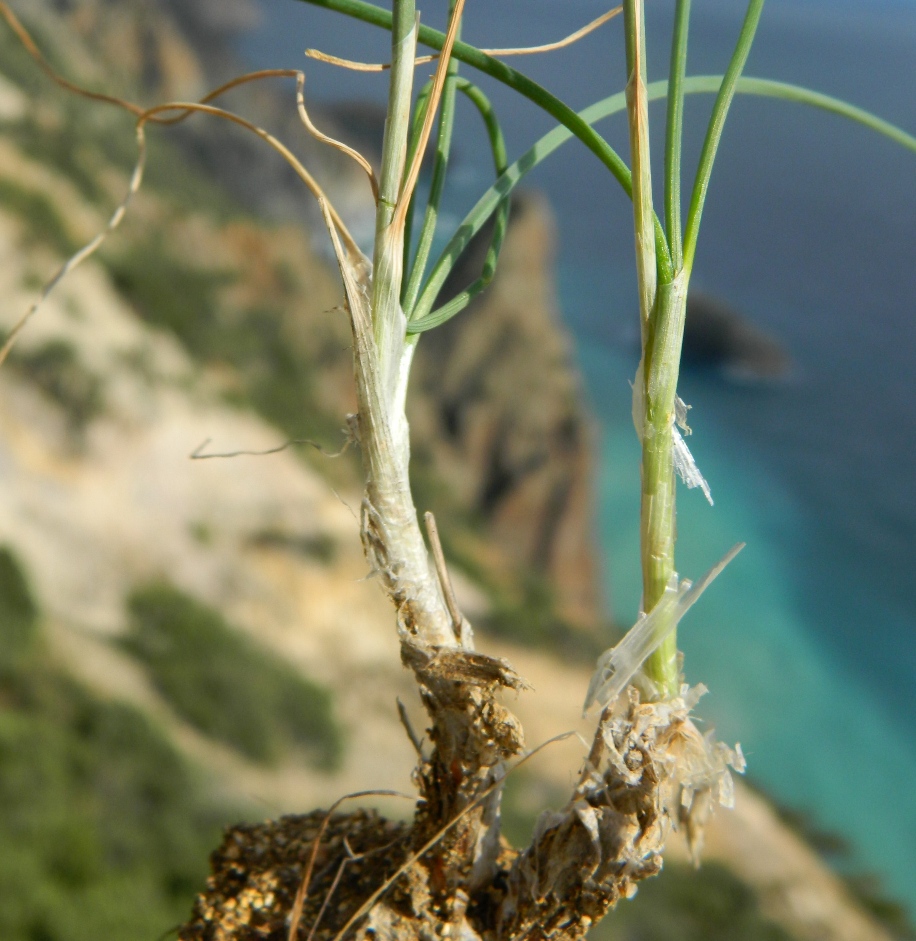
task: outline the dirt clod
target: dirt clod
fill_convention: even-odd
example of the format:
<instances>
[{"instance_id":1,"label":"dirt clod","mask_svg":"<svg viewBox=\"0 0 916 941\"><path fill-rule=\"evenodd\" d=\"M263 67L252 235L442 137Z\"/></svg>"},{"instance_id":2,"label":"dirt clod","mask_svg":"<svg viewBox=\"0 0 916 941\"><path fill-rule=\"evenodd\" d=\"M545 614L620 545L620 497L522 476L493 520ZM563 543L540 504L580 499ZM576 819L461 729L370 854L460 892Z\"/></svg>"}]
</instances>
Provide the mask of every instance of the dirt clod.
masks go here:
<instances>
[{"instance_id":1,"label":"dirt clod","mask_svg":"<svg viewBox=\"0 0 916 941\"><path fill-rule=\"evenodd\" d=\"M334 937L361 903L393 872L408 854L410 826L386 820L371 810L358 810L352 814L333 814L321 834L327 815L323 810L253 825L239 825L228 830L221 846L211 855L211 873L205 892L197 898L191 920L179 933L180 941L287 941L293 909L317 839L321 836L296 938L318 941Z\"/></svg>"}]
</instances>

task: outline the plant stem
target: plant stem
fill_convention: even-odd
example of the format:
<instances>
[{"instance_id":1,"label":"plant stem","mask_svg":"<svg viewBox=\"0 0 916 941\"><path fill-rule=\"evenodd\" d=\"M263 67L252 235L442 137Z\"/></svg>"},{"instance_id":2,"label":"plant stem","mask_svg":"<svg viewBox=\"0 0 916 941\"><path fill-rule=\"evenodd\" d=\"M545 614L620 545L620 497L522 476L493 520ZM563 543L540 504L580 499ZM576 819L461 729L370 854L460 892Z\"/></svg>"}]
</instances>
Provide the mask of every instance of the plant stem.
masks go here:
<instances>
[{"instance_id":1,"label":"plant stem","mask_svg":"<svg viewBox=\"0 0 916 941\"><path fill-rule=\"evenodd\" d=\"M394 251L394 243L403 247L403 227L391 226L400 193L407 153L417 32L415 0L395 0L392 30L392 63L379 186L373 266L372 303L374 336L382 361L382 373L388 376L397 366L388 359L394 347L400 345L400 338L394 335L399 329L397 314L400 310L400 298L403 273L403 250Z\"/></svg>"},{"instance_id":2,"label":"plant stem","mask_svg":"<svg viewBox=\"0 0 916 941\"><path fill-rule=\"evenodd\" d=\"M650 613L662 596L674 570L675 477L672 456L672 424L684 310L680 295L685 278L657 280L652 198L645 55L644 9L642 0L625 0L624 7L628 79L626 94L631 149L636 260L643 353L634 393L641 405L636 418L642 440L641 555L643 581L643 610ZM646 675L655 683L662 700L677 692L678 677L676 640L673 630L645 665Z\"/></svg>"},{"instance_id":3,"label":"plant stem","mask_svg":"<svg viewBox=\"0 0 916 941\"><path fill-rule=\"evenodd\" d=\"M676 531L675 506L675 475L672 453L672 442L677 380L686 309L687 273L682 270L675 280L659 284L654 316L647 333L641 372L636 381L642 383L644 410L642 439L641 540L641 558L643 581L643 608L647 613L658 603L676 572L674 554ZM669 698L677 693L679 681L676 632L671 631L656 652L645 662L644 673L657 686L661 698Z\"/></svg>"},{"instance_id":4,"label":"plant stem","mask_svg":"<svg viewBox=\"0 0 916 941\"><path fill-rule=\"evenodd\" d=\"M420 529L409 483L409 429L405 412L406 387L415 343L406 337L406 318L400 304L403 269L405 223L403 188L410 127L412 84L416 43L416 18L414 0L395 0L391 80L379 186L374 257L370 280L365 259L343 249L326 203L321 203L341 270L354 336L353 348L358 410L358 430L366 480L361 517L361 534L366 556L384 589L397 608L399 628L403 644L455 646L458 640Z\"/></svg>"},{"instance_id":5,"label":"plant stem","mask_svg":"<svg viewBox=\"0 0 916 941\"><path fill-rule=\"evenodd\" d=\"M665 198L670 255L674 272L672 279L662 278L644 340L641 368L642 430L641 552L644 611L651 611L677 577L674 556L676 532L676 480L672 452L677 382L685 319L687 292L706 192L722 129L761 14L764 0L750 0L738 42L714 105L693 190L682 247L680 225L680 169L684 76L686 59L689 0L678 0L672 49L667 124ZM679 679L676 633L673 629L643 667L647 678L654 683L661 698L671 698L678 693ZM642 19L641 0L627 0L625 15L631 10L632 26L628 30L628 62L636 60L630 74L631 85L643 52L641 41ZM637 105L628 101L632 127L638 116ZM637 204L637 163L634 155L634 208ZM637 244L639 248L639 218L637 214Z\"/></svg>"},{"instance_id":6,"label":"plant stem","mask_svg":"<svg viewBox=\"0 0 916 941\"><path fill-rule=\"evenodd\" d=\"M632 169L632 187L636 249L636 261L642 335L644 339L655 302L657 276L656 271L657 260L654 227L655 219L652 204L652 195L645 57L644 9L642 0L625 0L624 9L628 79L626 90Z\"/></svg>"}]
</instances>

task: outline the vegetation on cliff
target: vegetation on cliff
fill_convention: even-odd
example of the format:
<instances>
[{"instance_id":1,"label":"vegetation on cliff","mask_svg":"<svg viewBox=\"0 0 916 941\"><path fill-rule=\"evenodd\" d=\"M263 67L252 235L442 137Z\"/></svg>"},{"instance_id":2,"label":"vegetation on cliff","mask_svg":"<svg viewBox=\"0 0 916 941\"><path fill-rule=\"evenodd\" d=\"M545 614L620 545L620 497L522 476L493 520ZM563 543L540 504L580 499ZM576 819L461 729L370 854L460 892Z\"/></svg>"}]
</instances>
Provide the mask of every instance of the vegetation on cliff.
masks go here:
<instances>
[{"instance_id":1,"label":"vegetation on cliff","mask_svg":"<svg viewBox=\"0 0 916 941\"><path fill-rule=\"evenodd\" d=\"M341 733L331 707L331 692L306 679L227 624L219 612L163 582L138 587L127 600L133 623L123 645L146 665L156 685L176 711L205 734L234 747L255 761L273 763L297 749L307 752L321 769L333 770L339 763L342 746Z\"/></svg>"},{"instance_id":2,"label":"vegetation on cliff","mask_svg":"<svg viewBox=\"0 0 916 941\"><path fill-rule=\"evenodd\" d=\"M237 811L214 801L199 773L193 772L164 734L141 711L120 702L103 699L67 674L51 655L41 628L42 616L15 555L6 547L0 549L0 824L0 934L11 941L78 941L153 938L185 916L189 901L206 872L206 858L226 818Z\"/></svg>"}]
</instances>

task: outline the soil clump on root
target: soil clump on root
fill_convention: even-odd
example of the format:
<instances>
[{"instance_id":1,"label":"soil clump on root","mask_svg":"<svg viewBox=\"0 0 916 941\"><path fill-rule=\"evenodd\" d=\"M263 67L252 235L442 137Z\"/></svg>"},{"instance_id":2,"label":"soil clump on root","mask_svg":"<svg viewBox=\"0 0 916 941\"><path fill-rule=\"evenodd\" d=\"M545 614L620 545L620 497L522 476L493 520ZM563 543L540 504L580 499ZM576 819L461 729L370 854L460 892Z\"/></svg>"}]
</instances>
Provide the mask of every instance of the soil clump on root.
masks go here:
<instances>
[{"instance_id":1,"label":"soil clump on root","mask_svg":"<svg viewBox=\"0 0 916 941\"><path fill-rule=\"evenodd\" d=\"M292 815L260 824L234 826L227 831L223 843L211 856L211 873L205 893L198 896L190 922L180 930L180 941L288 941L292 919L299 913L298 937L324 941L337 935L357 908L405 861L410 849L410 825L386 820L372 810L361 809L349 814L329 814L320 810L304 815ZM396 905L405 892L404 885L394 886L387 903ZM307 887L303 893L303 884L309 875Z\"/></svg>"},{"instance_id":2,"label":"soil clump on root","mask_svg":"<svg viewBox=\"0 0 916 941\"><path fill-rule=\"evenodd\" d=\"M643 703L634 687L613 707L605 708L578 783L563 811L542 813L529 848L517 852L499 835L499 797L508 759L520 753L524 744L516 718L494 699L499 688L517 689L523 682L504 661L467 651L411 647L403 659L413 668L430 720L431 754L422 756L414 777L420 793L413 822L390 822L369 809L347 814L324 811L229 829L222 846L213 855L207 889L197 900L191 921L179 931L180 941L532 941L577 941L620 900L634 894L637 882L660 871L664 842L672 827L683 826L697 851L705 821L714 804L730 802L728 766L739 767L741 755L699 733L688 715L696 694L662 703Z\"/></svg>"}]
</instances>

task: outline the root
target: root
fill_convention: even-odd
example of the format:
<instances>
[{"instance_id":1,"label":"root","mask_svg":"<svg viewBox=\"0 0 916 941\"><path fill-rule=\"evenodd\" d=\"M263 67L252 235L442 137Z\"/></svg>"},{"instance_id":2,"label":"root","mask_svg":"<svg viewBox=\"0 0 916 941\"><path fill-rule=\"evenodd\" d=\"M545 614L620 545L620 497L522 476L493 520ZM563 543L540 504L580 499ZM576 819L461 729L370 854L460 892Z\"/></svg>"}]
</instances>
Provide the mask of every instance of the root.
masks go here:
<instances>
[{"instance_id":1,"label":"root","mask_svg":"<svg viewBox=\"0 0 916 941\"><path fill-rule=\"evenodd\" d=\"M271 823L233 828L212 859L212 874L180 941L426 941L442 937L471 941L581 941L590 927L622 900L634 895L638 882L660 871L665 841L672 828L684 825L692 842L699 838L709 809L729 796L727 764L740 767L740 756L699 733L688 714L697 694L684 689L681 696L667 703L642 703L634 687L617 707L605 709L578 784L564 810L542 815L529 848L518 853L499 836L499 800L507 760L524 747L519 721L494 698L500 688L520 689L523 682L504 661L471 652L405 644L402 657L417 677L431 721L432 754L414 772L420 796L412 823L391 822L366 809L347 814L316 812Z\"/></svg>"}]
</instances>

